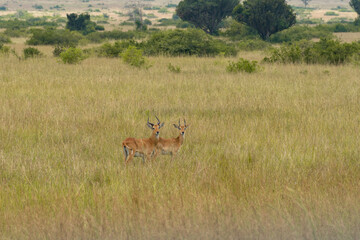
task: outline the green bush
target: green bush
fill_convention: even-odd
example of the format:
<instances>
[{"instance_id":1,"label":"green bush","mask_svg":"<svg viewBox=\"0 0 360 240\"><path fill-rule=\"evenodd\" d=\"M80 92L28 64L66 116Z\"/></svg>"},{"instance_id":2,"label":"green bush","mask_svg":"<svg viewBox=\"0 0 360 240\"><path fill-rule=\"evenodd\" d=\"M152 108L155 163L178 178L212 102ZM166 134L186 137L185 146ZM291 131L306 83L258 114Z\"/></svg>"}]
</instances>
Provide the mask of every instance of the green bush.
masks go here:
<instances>
[{"instance_id":1,"label":"green bush","mask_svg":"<svg viewBox=\"0 0 360 240\"><path fill-rule=\"evenodd\" d=\"M226 67L226 71L229 72L237 73L238 72L243 72L252 73L258 71L260 68L257 62L258 61L251 61L241 58L236 62L232 62L230 61L228 66Z\"/></svg>"},{"instance_id":2,"label":"green bush","mask_svg":"<svg viewBox=\"0 0 360 240\"><path fill-rule=\"evenodd\" d=\"M58 45L56 47L55 45L53 52L53 56L58 57L59 57L62 52L66 51L66 48L64 46Z\"/></svg>"},{"instance_id":3,"label":"green bush","mask_svg":"<svg viewBox=\"0 0 360 240\"><path fill-rule=\"evenodd\" d=\"M320 31L337 32L359 32L360 30L360 26L357 26L353 23L329 23L325 24L322 24L315 27L313 28L320 30Z\"/></svg>"},{"instance_id":4,"label":"green bush","mask_svg":"<svg viewBox=\"0 0 360 240\"><path fill-rule=\"evenodd\" d=\"M121 55L122 58L124 62L132 66L139 68L143 67L144 68L149 68L150 66L148 62L143 55L143 53L141 49L138 49L134 46L129 46Z\"/></svg>"},{"instance_id":5,"label":"green bush","mask_svg":"<svg viewBox=\"0 0 360 240\"><path fill-rule=\"evenodd\" d=\"M303 40L310 40L316 38L331 38L333 37L332 33L329 29L325 28L321 28L305 26L300 26L298 25L293 27L277 33L271 36L269 40L271 42L276 43L293 42Z\"/></svg>"},{"instance_id":6,"label":"green bush","mask_svg":"<svg viewBox=\"0 0 360 240\"><path fill-rule=\"evenodd\" d=\"M0 33L0 44L9 43L11 42L10 38L4 34L2 33Z\"/></svg>"},{"instance_id":7,"label":"green bush","mask_svg":"<svg viewBox=\"0 0 360 240\"><path fill-rule=\"evenodd\" d=\"M26 37L28 34L27 30L25 28L17 29L9 29L11 28L4 30L4 34L9 37L16 38L22 37Z\"/></svg>"},{"instance_id":8,"label":"green bush","mask_svg":"<svg viewBox=\"0 0 360 240\"><path fill-rule=\"evenodd\" d=\"M244 40L239 42L238 45L238 49L240 50L247 51L264 50L269 49L267 48L271 47L271 44L265 41L258 39L252 39L248 40Z\"/></svg>"},{"instance_id":9,"label":"green bush","mask_svg":"<svg viewBox=\"0 0 360 240\"><path fill-rule=\"evenodd\" d=\"M243 40L248 39L254 39L258 38L258 35L255 29L249 27L242 23L240 23L238 22L234 20L230 22L229 27L220 35L223 35L230 38L233 41Z\"/></svg>"},{"instance_id":10,"label":"green bush","mask_svg":"<svg viewBox=\"0 0 360 240\"><path fill-rule=\"evenodd\" d=\"M213 56L221 54L228 56L233 56L237 54L236 48L219 40L216 40L202 31L197 29L193 29L181 30L177 29L175 30L170 30L158 32L153 34L148 41L144 42L142 45L145 54L150 55L159 55L180 56L184 55L205 56Z\"/></svg>"},{"instance_id":11,"label":"green bush","mask_svg":"<svg viewBox=\"0 0 360 240\"><path fill-rule=\"evenodd\" d=\"M23 51L24 59L32 58L37 57L43 56L42 55L42 54L38 49L31 47L27 47L29 48L25 48Z\"/></svg>"},{"instance_id":12,"label":"green bush","mask_svg":"<svg viewBox=\"0 0 360 240\"><path fill-rule=\"evenodd\" d=\"M0 54L5 54L5 55L10 53L10 47L6 46L4 46L1 42L0 45Z\"/></svg>"},{"instance_id":13,"label":"green bush","mask_svg":"<svg viewBox=\"0 0 360 240\"><path fill-rule=\"evenodd\" d=\"M277 49L274 48L271 53L270 57L263 58L265 62L293 63L320 64L332 64L336 65L343 64L347 62L351 61L352 57L359 55L360 51L360 43L342 43L338 41L326 39L322 39L318 42L308 42L305 44L304 42L291 45L284 45Z\"/></svg>"},{"instance_id":14,"label":"green bush","mask_svg":"<svg viewBox=\"0 0 360 240\"><path fill-rule=\"evenodd\" d=\"M125 32L117 30L111 30L113 31L95 32L91 33L86 36L86 38L92 42L98 43L103 41L106 40L123 40L136 39L134 38L140 39L145 37L147 35L143 33L135 31L129 31Z\"/></svg>"},{"instance_id":15,"label":"green bush","mask_svg":"<svg viewBox=\"0 0 360 240\"><path fill-rule=\"evenodd\" d=\"M33 29L31 38L26 42L29 45L55 45L70 46L72 47L77 46L80 40L84 39L84 37L79 33L74 31L72 32L68 30L56 29Z\"/></svg>"},{"instance_id":16,"label":"green bush","mask_svg":"<svg viewBox=\"0 0 360 240\"><path fill-rule=\"evenodd\" d=\"M82 50L78 48L70 47L65 51L61 53L60 54L60 59L61 59L63 63L68 64L75 64L79 63L86 58Z\"/></svg>"},{"instance_id":17,"label":"green bush","mask_svg":"<svg viewBox=\"0 0 360 240\"><path fill-rule=\"evenodd\" d=\"M98 56L103 57L120 57L120 54L130 46L136 46L138 45L135 41L131 40L129 41L118 41L113 44L109 43L106 43L101 46L95 50Z\"/></svg>"}]
</instances>

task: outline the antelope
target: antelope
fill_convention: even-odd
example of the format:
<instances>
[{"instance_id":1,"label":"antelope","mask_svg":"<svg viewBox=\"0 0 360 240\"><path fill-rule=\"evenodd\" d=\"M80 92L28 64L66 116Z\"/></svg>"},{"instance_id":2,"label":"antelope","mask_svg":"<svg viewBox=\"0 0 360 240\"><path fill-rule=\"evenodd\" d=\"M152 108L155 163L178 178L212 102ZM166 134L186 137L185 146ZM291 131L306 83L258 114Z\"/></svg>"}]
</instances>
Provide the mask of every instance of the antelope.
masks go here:
<instances>
[{"instance_id":1,"label":"antelope","mask_svg":"<svg viewBox=\"0 0 360 240\"><path fill-rule=\"evenodd\" d=\"M159 152L163 155L171 155L173 160L177 153L180 149L183 143L185 136L185 130L191 125L186 125L186 122L184 118L184 125L180 125L180 120L179 118L179 123L178 125L174 124L172 125L180 131L179 137L175 138L165 139L160 137L157 145L154 158L156 157Z\"/></svg>"},{"instance_id":2,"label":"antelope","mask_svg":"<svg viewBox=\"0 0 360 240\"><path fill-rule=\"evenodd\" d=\"M138 139L132 138L128 138L123 141L122 144L124 152L125 160L125 165L130 162L133 158L134 157L142 157L143 161L145 161L144 157L146 156L146 160L150 160L151 159L151 155L155 153L156 155L156 146L158 142L159 138L160 128L164 127L164 123L161 123L159 119L155 116L158 122L157 124L150 123L148 117L147 125L149 128L153 130L151 135L150 138Z\"/></svg>"}]
</instances>

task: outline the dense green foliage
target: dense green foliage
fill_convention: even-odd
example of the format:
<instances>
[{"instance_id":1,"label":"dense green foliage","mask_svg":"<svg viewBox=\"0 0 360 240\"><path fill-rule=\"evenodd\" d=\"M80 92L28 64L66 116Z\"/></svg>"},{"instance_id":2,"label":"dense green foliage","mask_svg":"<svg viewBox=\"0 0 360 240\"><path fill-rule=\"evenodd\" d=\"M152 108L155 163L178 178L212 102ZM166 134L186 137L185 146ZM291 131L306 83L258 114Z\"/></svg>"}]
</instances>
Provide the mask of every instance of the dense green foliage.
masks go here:
<instances>
[{"instance_id":1,"label":"dense green foliage","mask_svg":"<svg viewBox=\"0 0 360 240\"><path fill-rule=\"evenodd\" d=\"M99 43L105 40L122 40L139 39L144 38L146 35L147 34L142 32L136 31L126 31L126 32L118 30L111 30L113 31L93 32L87 35L86 36L87 39L92 42Z\"/></svg>"},{"instance_id":2,"label":"dense green foliage","mask_svg":"<svg viewBox=\"0 0 360 240\"><path fill-rule=\"evenodd\" d=\"M146 69L150 67L150 65L143 55L143 51L140 49L138 49L134 46L129 46L121 55L123 61L128 64L134 67L141 68L146 68Z\"/></svg>"},{"instance_id":3,"label":"dense green foliage","mask_svg":"<svg viewBox=\"0 0 360 240\"><path fill-rule=\"evenodd\" d=\"M350 3L350 5L355 11L359 16L360 14L360 0L350 0L349 5Z\"/></svg>"},{"instance_id":4,"label":"dense green foliage","mask_svg":"<svg viewBox=\"0 0 360 240\"><path fill-rule=\"evenodd\" d=\"M60 54L60 59L61 59L63 63L68 64L75 64L79 63L86 58L82 50L78 48L71 47L61 53Z\"/></svg>"},{"instance_id":5,"label":"dense green foliage","mask_svg":"<svg viewBox=\"0 0 360 240\"><path fill-rule=\"evenodd\" d=\"M10 51L10 47L8 46L4 46L1 42L0 44L0 54L8 54Z\"/></svg>"},{"instance_id":6,"label":"dense green foliage","mask_svg":"<svg viewBox=\"0 0 360 240\"><path fill-rule=\"evenodd\" d=\"M9 37L2 33L0 33L0 44L6 43L10 43L11 41L11 39Z\"/></svg>"},{"instance_id":7,"label":"dense green foliage","mask_svg":"<svg viewBox=\"0 0 360 240\"><path fill-rule=\"evenodd\" d=\"M319 42L301 42L290 45L284 45L279 48L274 48L271 53L270 57L263 58L267 62L292 63L320 64L332 64L336 65L343 64L350 61L352 57L360 54L360 43L342 43L336 40L321 39Z\"/></svg>"},{"instance_id":8,"label":"dense green foliage","mask_svg":"<svg viewBox=\"0 0 360 240\"><path fill-rule=\"evenodd\" d=\"M239 41L238 45L237 46L238 49L244 51L250 51L261 50L265 50L271 47L271 44L265 41L258 39L249 39L247 40Z\"/></svg>"},{"instance_id":9,"label":"dense green foliage","mask_svg":"<svg viewBox=\"0 0 360 240\"><path fill-rule=\"evenodd\" d=\"M24 49L23 50L24 59L32 58L37 57L43 56L42 55L42 54L37 48L29 47Z\"/></svg>"},{"instance_id":10,"label":"dense green foliage","mask_svg":"<svg viewBox=\"0 0 360 240\"><path fill-rule=\"evenodd\" d=\"M269 39L269 41L274 43L291 42L303 40L310 40L316 38L330 38L332 37L332 33L330 28L325 28L313 27L296 25L290 28L272 35Z\"/></svg>"},{"instance_id":11,"label":"dense green foliage","mask_svg":"<svg viewBox=\"0 0 360 240\"><path fill-rule=\"evenodd\" d=\"M116 42L112 44L110 43L106 43L101 46L100 47L95 49L95 51L98 56L105 57L120 57L120 54L130 46L137 46L138 44L134 41L116 41Z\"/></svg>"},{"instance_id":12,"label":"dense green foliage","mask_svg":"<svg viewBox=\"0 0 360 240\"><path fill-rule=\"evenodd\" d=\"M178 30L173 30L163 31L155 33L151 36L149 40L144 43L144 53L148 55L158 55L181 56L187 55L204 56L214 56L222 53L227 56L232 55L236 55L236 51L235 48L219 40L214 39L200 30L194 29L181 30L177 29Z\"/></svg>"},{"instance_id":13,"label":"dense green foliage","mask_svg":"<svg viewBox=\"0 0 360 240\"><path fill-rule=\"evenodd\" d=\"M27 41L27 44L32 45L55 45L72 46L76 46L79 42L80 40L84 38L82 35L76 32L72 32L66 29L65 30L61 29L32 29L32 34L31 38Z\"/></svg>"},{"instance_id":14,"label":"dense green foliage","mask_svg":"<svg viewBox=\"0 0 360 240\"><path fill-rule=\"evenodd\" d=\"M6 20L0 20L0 28L13 29L20 29L29 27L44 26L53 27L57 27L58 25L59 24L53 21L47 21L47 18L45 17L32 17L25 20L14 19Z\"/></svg>"},{"instance_id":15,"label":"dense green foliage","mask_svg":"<svg viewBox=\"0 0 360 240\"><path fill-rule=\"evenodd\" d=\"M176 13L182 20L187 21L193 24L197 27L201 29L210 34L217 34L221 21L225 18L231 14L234 8L239 2L239 0L182 0L178 5L176 9Z\"/></svg>"},{"instance_id":16,"label":"dense green foliage","mask_svg":"<svg viewBox=\"0 0 360 240\"><path fill-rule=\"evenodd\" d=\"M257 30L258 33L262 39L266 40L273 34L288 28L295 24L296 18L292 8L283 0L247 0L235 7L233 11L233 15L236 20L244 23Z\"/></svg>"},{"instance_id":17,"label":"dense green foliage","mask_svg":"<svg viewBox=\"0 0 360 240\"><path fill-rule=\"evenodd\" d=\"M257 33L254 29L250 27L245 24L232 20L229 24L229 25L223 33L220 34L226 37L228 37L234 41L246 39L254 39L259 38Z\"/></svg>"},{"instance_id":18,"label":"dense green foliage","mask_svg":"<svg viewBox=\"0 0 360 240\"><path fill-rule=\"evenodd\" d=\"M234 62L230 61L228 66L226 67L226 71L235 73L239 72L243 72L252 73L258 71L260 68L257 62L258 61L251 61L241 58L236 62Z\"/></svg>"},{"instance_id":19,"label":"dense green foliage","mask_svg":"<svg viewBox=\"0 0 360 240\"><path fill-rule=\"evenodd\" d=\"M97 29L99 30L103 30L103 28L101 28L97 27L96 23L91 21L90 19L90 15L88 13L84 13L80 14L79 15L75 13L70 13L72 14L67 14L67 18L68 20L66 25L66 29L68 29L71 31L78 31L85 35L96 31Z\"/></svg>"}]
</instances>

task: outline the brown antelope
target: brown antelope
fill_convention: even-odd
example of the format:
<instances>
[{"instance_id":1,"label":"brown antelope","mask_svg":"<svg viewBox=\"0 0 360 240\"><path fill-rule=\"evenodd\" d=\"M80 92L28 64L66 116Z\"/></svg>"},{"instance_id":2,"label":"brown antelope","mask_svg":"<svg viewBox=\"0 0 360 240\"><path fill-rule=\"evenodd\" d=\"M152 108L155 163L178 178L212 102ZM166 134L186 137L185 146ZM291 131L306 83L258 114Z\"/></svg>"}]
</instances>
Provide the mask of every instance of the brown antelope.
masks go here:
<instances>
[{"instance_id":1,"label":"brown antelope","mask_svg":"<svg viewBox=\"0 0 360 240\"><path fill-rule=\"evenodd\" d=\"M133 158L134 157L142 157L144 162L145 161L144 157L146 157L146 160L150 160L152 154L156 154L156 146L158 142L159 138L160 128L162 128L164 124L165 123L160 123L160 121L156 116L156 118L158 122L157 124L150 123L148 118L147 125L148 127L153 130L152 135L148 138L142 139L128 138L123 141L122 144L124 152L125 160L125 164L129 163Z\"/></svg>"},{"instance_id":2,"label":"brown antelope","mask_svg":"<svg viewBox=\"0 0 360 240\"><path fill-rule=\"evenodd\" d=\"M172 125L180 131L179 137L175 138L165 139L160 137L157 145L154 158L156 157L159 152L163 155L171 155L173 160L174 158L181 147L183 143L185 136L185 131L189 125L186 125L186 122L184 118L184 125L180 126L180 120L179 118L179 123L178 125L174 124Z\"/></svg>"}]
</instances>

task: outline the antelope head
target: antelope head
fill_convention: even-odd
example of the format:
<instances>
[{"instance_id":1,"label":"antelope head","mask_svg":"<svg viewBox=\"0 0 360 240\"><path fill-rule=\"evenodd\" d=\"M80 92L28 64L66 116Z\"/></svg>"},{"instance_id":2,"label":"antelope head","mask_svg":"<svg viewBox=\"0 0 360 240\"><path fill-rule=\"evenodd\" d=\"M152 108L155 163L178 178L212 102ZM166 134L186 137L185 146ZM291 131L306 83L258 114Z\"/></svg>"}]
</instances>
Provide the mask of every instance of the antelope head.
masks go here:
<instances>
[{"instance_id":1,"label":"antelope head","mask_svg":"<svg viewBox=\"0 0 360 240\"><path fill-rule=\"evenodd\" d=\"M149 118L148 117L147 125L149 128L153 130L153 134L158 138L159 137L160 129L161 128L164 126L164 121L162 124L160 121L157 116L155 116L158 122L156 123L158 124L154 124L149 122Z\"/></svg>"},{"instance_id":2,"label":"antelope head","mask_svg":"<svg viewBox=\"0 0 360 240\"><path fill-rule=\"evenodd\" d=\"M174 124L172 125L179 130L181 135L184 137L185 135L185 131L189 125L186 124L186 120L184 118L184 125L181 125L180 122L180 118L179 121L178 125Z\"/></svg>"}]
</instances>

